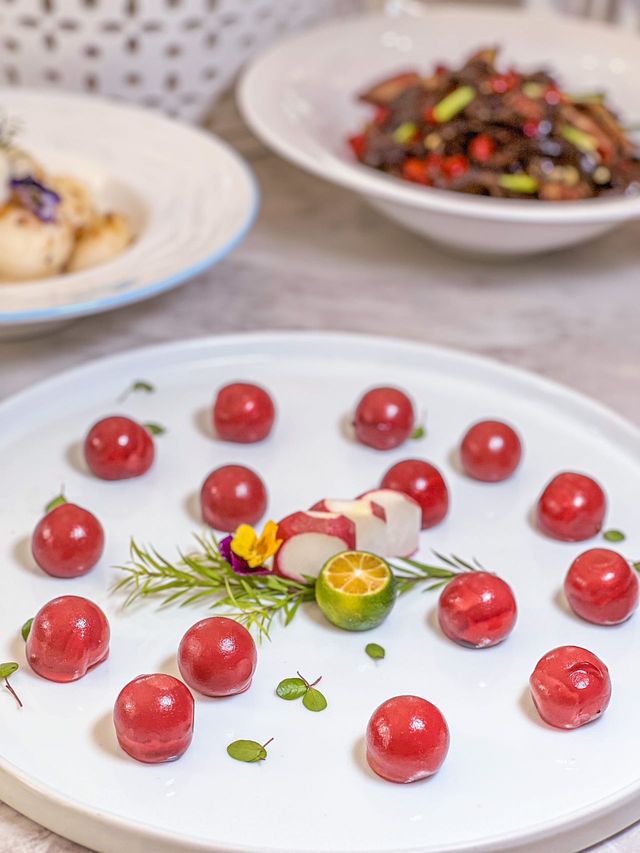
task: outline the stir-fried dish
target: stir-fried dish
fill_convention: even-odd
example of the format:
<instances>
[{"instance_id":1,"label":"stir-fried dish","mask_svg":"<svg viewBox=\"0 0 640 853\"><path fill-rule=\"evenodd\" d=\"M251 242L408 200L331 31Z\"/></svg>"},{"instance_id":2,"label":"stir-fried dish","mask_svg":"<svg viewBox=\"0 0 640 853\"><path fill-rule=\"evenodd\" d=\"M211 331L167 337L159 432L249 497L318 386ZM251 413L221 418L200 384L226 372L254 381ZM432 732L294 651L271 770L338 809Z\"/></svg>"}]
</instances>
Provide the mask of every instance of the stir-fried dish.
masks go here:
<instances>
[{"instance_id":1,"label":"stir-fried dish","mask_svg":"<svg viewBox=\"0 0 640 853\"><path fill-rule=\"evenodd\" d=\"M479 195L556 201L586 199L609 194L635 194L640 192L640 161L638 150L602 94L576 95L561 90L558 81L544 69L529 73L510 68L500 72L496 67L496 49L484 49L471 56L459 70L440 64L427 78L413 71L397 75L373 86L359 98L376 109L363 131L348 140L359 162L417 184Z\"/></svg>"}]
</instances>

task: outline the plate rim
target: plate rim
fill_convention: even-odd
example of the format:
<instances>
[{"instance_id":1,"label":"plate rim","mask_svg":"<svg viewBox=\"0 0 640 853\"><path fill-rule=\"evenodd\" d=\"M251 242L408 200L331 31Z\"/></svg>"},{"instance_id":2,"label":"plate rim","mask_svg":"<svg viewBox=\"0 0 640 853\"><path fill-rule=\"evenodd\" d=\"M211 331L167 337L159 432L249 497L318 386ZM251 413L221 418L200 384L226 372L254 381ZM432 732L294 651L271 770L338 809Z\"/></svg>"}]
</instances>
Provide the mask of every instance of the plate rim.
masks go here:
<instances>
[{"instance_id":1,"label":"plate rim","mask_svg":"<svg viewBox=\"0 0 640 853\"><path fill-rule=\"evenodd\" d=\"M334 33L344 25L407 20L428 21L430 17L439 16L478 18L497 17L513 21L535 20L541 25L550 21L553 16L548 12L505 8L494 3L482 9L472 9L460 3L440 1L425 7L409 0L402 0L393 6L394 12L385 11L345 16L340 19L322 23L297 33L289 34L255 56L244 68L236 88L236 98L241 114L254 133L277 154L314 175L365 196L371 196L382 201L420 210L495 222L542 225L611 224L640 218L640 196L591 199L563 203L539 202L534 205L530 200L482 198L444 190L414 186L365 166L341 159L322 144L323 162L317 161L269 123L268 111L262 109L253 91L257 81L264 78L273 59L292 45ZM602 21L561 19L562 26L580 33L589 32L597 39L598 32L612 34L624 41L637 37Z\"/></svg>"},{"instance_id":2,"label":"plate rim","mask_svg":"<svg viewBox=\"0 0 640 853\"><path fill-rule=\"evenodd\" d=\"M354 332L275 330L189 338L126 349L114 354L97 357L44 379L0 401L0 423L16 407L28 405L31 398L55 389L57 385L81 381L97 369L111 370L120 363L142 358L154 361L158 354L210 352L227 348L246 351L248 347L265 347L273 352L283 345L295 345L312 352L328 346L347 348L342 358L349 358L349 348L418 352L429 358L478 367L489 374L526 382L538 392L557 402L559 394L570 410L587 411L626 439L640 444L640 427L611 408L581 392L547 377L492 357L454 348L426 343L413 338L402 338ZM156 828L144 822L125 818L110 811L90 808L73 797L62 796L53 788L37 780L0 755L0 795L5 802L41 824L43 819L36 813L43 800L50 815L43 824L78 843L95 844L95 834L102 833L102 838L118 839L118 847L106 841L100 850L138 850L139 841L154 842L158 851L209 851L213 853L279 853L281 848L273 846L249 847L239 844L221 846L205 839ZM438 848L438 853L494 853L499 850L524 849L544 853L548 839L553 838L559 843L557 852L575 850L576 830L580 831L585 844L595 843L624 828L640 818L640 774L637 780L600 799L591 806L522 830L517 834L495 835L461 847L458 843ZM408 848L389 848L385 853L408 853ZM323 850L310 848L306 853L327 853ZM423 850L433 853L433 848L426 846ZM342 853L337 846L333 853Z\"/></svg>"},{"instance_id":3,"label":"plate rim","mask_svg":"<svg viewBox=\"0 0 640 853\"><path fill-rule=\"evenodd\" d=\"M175 273L139 288L115 293L105 296L46 307L13 311L0 311L0 329L31 324L44 324L50 322L61 322L113 310L148 299L179 286L221 261L241 243L251 230L257 218L261 204L261 193L257 177L246 159L227 142L215 133L199 126L168 117L164 113L110 97L102 96L96 97L77 92L53 91L44 88L2 86L0 90L0 100L4 91L9 91L12 97L43 97L49 100L88 102L95 106L99 103L105 108L141 117L148 115L161 122L180 126L186 133L196 135L202 140L211 144L226 157L234 162L246 181L249 197L243 219L235 234L222 245L205 257ZM24 286L38 286L39 281L27 281Z\"/></svg>"}]
</instances>

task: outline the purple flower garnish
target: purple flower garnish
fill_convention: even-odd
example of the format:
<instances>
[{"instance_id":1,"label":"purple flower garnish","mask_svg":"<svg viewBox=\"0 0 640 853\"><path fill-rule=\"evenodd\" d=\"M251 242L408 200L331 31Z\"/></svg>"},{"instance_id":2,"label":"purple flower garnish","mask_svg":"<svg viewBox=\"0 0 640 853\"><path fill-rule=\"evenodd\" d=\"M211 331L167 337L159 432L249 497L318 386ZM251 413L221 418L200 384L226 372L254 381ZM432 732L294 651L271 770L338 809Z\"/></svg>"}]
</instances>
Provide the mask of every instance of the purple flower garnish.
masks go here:
<instances>
[{"instance_id":1,"label":"purple flower garnish","mask_svg":"<svg viewBox=\"0 0 640 853\"><path fill-rule=\"evenodd\" d=\"M230 535L219 541L219 553L230 565L234 573L241 575L267 575L272 573L270 570L262 566L255 568L251 568L245 560L234 553L230 545L234 536Z\"/></svg>"},{"instance_id":2,"label":"purple flower garnish","mask_svg":"<svg viewBox=\"0 0 640 853\"><path fill-rule=\"evenodd\" d=\"M21 204L43 222L50 222L54 221L61 198L57 193L38 182L32 176L21 179L12 179L10 183L11 188Z\"/></svg>"}]
</instances>

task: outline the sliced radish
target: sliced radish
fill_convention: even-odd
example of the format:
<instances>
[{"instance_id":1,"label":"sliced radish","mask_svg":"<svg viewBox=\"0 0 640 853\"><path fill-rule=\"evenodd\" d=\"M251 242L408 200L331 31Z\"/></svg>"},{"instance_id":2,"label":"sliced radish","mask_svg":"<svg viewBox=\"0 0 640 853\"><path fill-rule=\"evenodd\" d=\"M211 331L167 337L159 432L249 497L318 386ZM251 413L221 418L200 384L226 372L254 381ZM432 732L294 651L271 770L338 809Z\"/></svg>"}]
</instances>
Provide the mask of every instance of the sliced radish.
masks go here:
<instances>
[{"instance_id":1,"label":"sliced radish","mask_svg":"<svg viewBox=\"0 0 640 853\"><path fill-rule=\"evenodd\" d=\"M326 561L340 552L356 549L356 529L354 523L346 516L333 512L309 511L292 513L278 523L278 538L283 541L274 559L274 569L278 574L303 583L306 577L317 577Z\"/></svg>"},{"instance_id":2,"label":"sliced radish","mask_svg":"<svg viewBox=\"0 0 640 853\"><path fill-rule=\"evenodd\" d=\"M376 489L364 493L360 498L368 500L381 507L385 510L387 522L387 539L385 551L385 555L389 557L405 557L415 553L419 545L419 535L421 527L421 508L415 500L406 494L390 489Z\"/></svg>"},{"instance_id":3,"label":"sliced radish","mask_svg":"<svg viewBox=\"0 0 640 853\"><path fill-rule=\"evenodd\" d=\"M387 542L388 538L386 513L382 506L369 500L358 499L354 500L324 499L313 505L312 510L337 513L344 515L355 524L357 549L370 552L380 556L387 556Z\"/></svg>"}]
</instances>

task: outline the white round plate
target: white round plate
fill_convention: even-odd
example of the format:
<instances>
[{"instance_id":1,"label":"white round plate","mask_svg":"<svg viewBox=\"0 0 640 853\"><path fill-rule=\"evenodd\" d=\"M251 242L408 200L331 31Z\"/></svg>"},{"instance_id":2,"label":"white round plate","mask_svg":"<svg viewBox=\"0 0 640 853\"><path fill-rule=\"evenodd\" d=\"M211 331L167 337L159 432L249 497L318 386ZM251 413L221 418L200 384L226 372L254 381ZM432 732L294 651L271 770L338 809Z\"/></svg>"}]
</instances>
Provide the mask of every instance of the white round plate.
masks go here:
<instances>
[{"instance_id":1,"label":"white round plate","mask_svg":"<svg viewBox=\"0 0 640 853\"><path fill-rule=\"evenodd\" d=\"M363 195L370 202L409 229L457 248L504 254L543 251L583 241L614 227L617 223L640 216L640 197L617 197L561 203L482 197L416 186L356 163L346 141L371 114L370 108L357 102L357 95L378 80L411 68L426 72L439 60L455 65L481 46L501 46L500 63L533 69L545 66L558 73L568 91L606 91L631 123L640 115L640 94L635 82L640 76L640 54L637 35L599 24L522 11L486 8L476 9L449 3L438 6L406 2L389 3L389 12L339 20L284 39L250 63L239 87L239 102L244 116L261 139L281 155L309 171Z\"/></svg>"},{"instance_id":2,"label":"white round plate","mask_svg":"<svg viewBox=\"0 0 640 853\"><path fill-rule=\"evenodd\" d=\"M610 500L608 523L628 532L624 554L640 555L637 514L640 462L638 431L601 406L543 379L468 355L405 342L354 336L291 333L222 337L139 350L89 364L25 392L0 405L0 465L4 482L0 532L2 572L0 659L26 662L19 627L47 600L64 593L87 595L106 609L113 629L110 659L76 683L57 686L22 668L12 679L25 704L20 712L7 692L1 691L0 798L57 831L100 851L232 851L352 853L486 853L509 849L574 851L640 817L640 739L637 735L639 616L613 629L586 624L569 613L560 591L571 558L595 543L565 544L546 539L531 526L530 511L543 485L560 469L585 470L604 483ZM434 622L435 593L403 597L381 628L365 634L334 630L311 604L287 628L275 624L271 643L262 644L254 685L247 693L225 700L197 698L195 738L189 751L176 763L154 766L137 764L117 748L110 716L115 697L127 680L146 671L176 673L175 652L183 632L207 611L203 606L159 611L151 600L122 613L119 596L108 593L133 535L169 554L189 547L191 531L200 529L193 503L205 474L221 463L242 462L262 472L270 492L268 516L277 519L324 496L353 496L376 484L390 463L411 455L425 456L441 467L452 490L452 510L443 525L422 534L421 554L428 559L431 548L478 559L513 585L521 610L515 631L503 645L486 650L467 650L444 639ZM403 693L423 695L441 707L451 727L451 750L441 772L430 780L405 786L384 782L369 771L363 757L363 735L370 714L383 699ZM583 645L601 656L611 669L614 697L604 717L575 732L551 730L536 716L526 690L529 674L542 653L564 642ZM106 527L107 547L102 563L88 576L68 583L45 576L29 557L29 536L44 506L62 482L69 498L94 510ZM88 475L78 445L93 420L116 411L165 424L154 469L139 481L103 482ZM342 426L364 388L391 381L410 391L426 421L427 437L384 454L353 443ZM491 414L516 424L527 448L518 474L502 484L488 485L465 479L452 462L452 453L469 422ZM266 385L278 403L275 433L261 445L243 446L216 441L209 433L209 410L216 387L241 376ZM296 671L321 680L329 709L316 715L274 696L275 684ZM238 764L226 755L226 745L236 738L271 739L268 759L259 765ZM155 384L157 391L115 402L132 380L144 378ZM386 647L387 659L377 663L365 656L364 645L372 639Z\"/></svg>"},{"instance_id":3,"label":"white round plate","mask_svg":"<svg viewBox=\"0 0 640 853\"><path fill-rule=\"evenodd\" d=\"M111 262L83 271L29 282L0 282L0 334L113 309L151 297L180 284L222 259L247 233L257 213L258 191L250 168L229 146L212 135L145 109L114 103L99 97L5 88L0 90L0 112L20 122L19 143L41 161L47 170L74 175L88 183L101 208L120 210L129 216L138 235L132 246Z\"/></svg>"}]
</instances>

